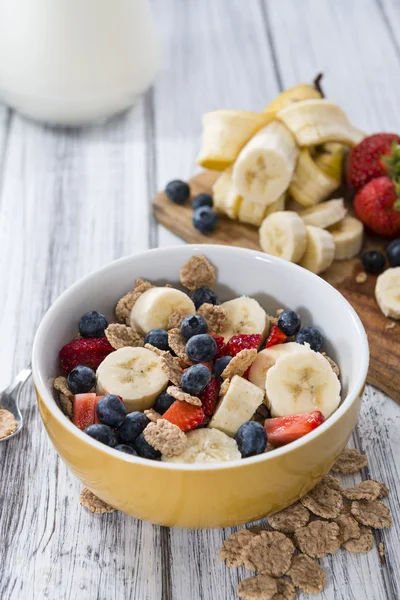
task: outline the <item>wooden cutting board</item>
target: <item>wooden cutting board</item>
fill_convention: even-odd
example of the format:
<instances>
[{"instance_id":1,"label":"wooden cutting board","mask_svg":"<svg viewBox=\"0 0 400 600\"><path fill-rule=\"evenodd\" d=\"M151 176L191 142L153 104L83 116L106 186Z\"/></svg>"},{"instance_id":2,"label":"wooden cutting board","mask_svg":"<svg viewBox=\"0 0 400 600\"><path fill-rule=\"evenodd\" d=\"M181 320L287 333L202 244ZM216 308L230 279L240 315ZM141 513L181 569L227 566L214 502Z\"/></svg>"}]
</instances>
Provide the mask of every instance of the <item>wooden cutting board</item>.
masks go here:
<instances>
[{"instance_id":1,"label":"wooden cutting board","mask_svg":"<svg viewBox=\"0 0 400 600\"><path fill-rule=\"evenodd\" d=\"M366 283L356 283L356 275L363 270L358 259L343 261L337 261L321 276L342 293L355 309L363 323L368 335L371 356L368 377L368 382L382 390L400 404L400 324L384 317L376 303L374 296L376 276L368 275ZM167 198L164 192L160 192L153 200L153 210L158 221L172 232L189 243L198 244L211 243L242 247L260 250L257 228L222 217L216 231L208 235L203 235L192 226L192 210L190 204L183 206L176 205ZM191 191L193 196L203 192L211 193L212 186L219 174L211 171L205 171L189 180ZM365 236L364 249L374 248L382 250L385 244L382 240Z\"/></svg>"}]
</instances>

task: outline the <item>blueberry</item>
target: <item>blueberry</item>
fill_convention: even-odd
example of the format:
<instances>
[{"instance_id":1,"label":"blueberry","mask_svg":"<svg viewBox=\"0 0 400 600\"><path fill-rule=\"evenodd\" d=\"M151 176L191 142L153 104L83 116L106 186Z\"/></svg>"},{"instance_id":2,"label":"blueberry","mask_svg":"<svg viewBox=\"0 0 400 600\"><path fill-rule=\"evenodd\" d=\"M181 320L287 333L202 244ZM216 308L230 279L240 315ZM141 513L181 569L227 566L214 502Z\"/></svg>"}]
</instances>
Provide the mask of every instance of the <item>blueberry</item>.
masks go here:
<instances>
[{"instance_id":1,"label":"blueberry","mask_svg":"<svg viewBox=\"0 0 400 600\"><path fill-rule=\"evenodd\" d=\"M175 398L171 396L165 391L160 394L159 395L156 399L153 409L161 415L165 413L171 405L175 402Z\"/></svg>"},{"instance_id":2,"label":"blueberry","mask_svg":"<svg viewBox=\"0 0 400 600\"><path fill-rule=\"evenodd\" d=\"M82 337L103 337L105 329L108 327L108 322L105 316L101 313L97 311L91 311L84 314L81 318L79 324L79 331Z\"/></svg>"},{"instance_id":3,"label":"blueberry","mask_svg":"<svg viewBox=\"0 0 400 600\"><path fill-rule=\"evenodd\" d=\"M145 458L152 460L156 460L160 459L161 455L160 451L156 450L150 445L148 443L145 439L143 433L141 433L134 442L133 446L135 450L140 457Z\"/></svg>"},{"instance_id":4,"label":"blueberry","mask_svg":"<svg viewBox=\"0 0 400 600\"><path fill-rule=\"evenodd\" d=\"M122 442L127 443L133 443L136 439L143 431L150 421L143 412L135 411L127 415L123 421L119 429L119 434Z\"/></svg>"},{"instance_id":5,"label":"blueberry","mask_svg":"<svg viewBox=\"0 0 400 600\"><path fill-rule=\"evenodd\" d=\"M96 413L100 423L107 425L113 428L119 428L127 415L127 410L123 402L117 395L107 394L102 397L98 402L96 408Z\"/></svg>"},{"instance_id":6,"label":"blueberry","mask_svg":"<svg viewBox=\"0 0 400 600\"><path fill-rule=\"evenodd\" d=\"M208 384L211 378L211 374L209 369L204 365L200 364L196 364L188 368L183 374L181 380L181 386L184 392L188 393L194 396L198 396L204 389Z\"/></svg>"},{"instance_id":7,"label":"blueberry","mask_svg":"<svg viewBox=\"0 0 400 600\"><path fill-rule=\"evenodd\" d=\"M96 440L111 447L115 447L118 443L117 436L114 430L110 427L104 424L94 424L87 427L84 432Z\"/></svg>"},{"instance_id":8,"label":"blueberry","mask_svg":"<svg viewBox=\"0 0 400 600\"><path fill-rule=\"evenodd\" d=\"M267 444L267 435L263 426L259 423L255 421L249 421L242 424L237 431L235 438L240 452L243 458L249 457L263 453Z\"/></svg>"},{"instance_id":9,"label":"blueberry","mask_svg":"<svg viewBox=\"0 0 400 600\"><path fill-rule=\"evenodd\" d=\"M277 325L280 330L288 336L292 336L298 333L300 329L301 325L301 321L299 315L295 311L291 310L284 310L279 316Z\"/></svg>"},{"instance_id":10,"label":"blueberry","mask_svg":"<svg viewBox=\"0 0 400 600\"><path fill-rule=\"evenodd\" d=\"M387 246L386 251L389 263L391 267L395 267L400 266L400 239L395 239L397 240L394 240Z\"/></svg>"},{"instance_id":11,"label":"blueberry","mask_svg":"<svg viewBox=\"0 0 400 600\"><path fill-rule=\"evenodd\" d=\"M373 250L365 252L362 256L362 263L366 271L373 274L378 274L384 269L386 261L384 255L380 251Z\"/></svg>"},{"instance_id":12,"label":"blueberry","mask_svg":"<svg viewBox=\"0 0 400 600\"><path fill-rule=\"evenodd\" d=\"M165 351L169 350L168 341L168 332L162 329L156 328L149 331L146 335L144 340L145 344L148 343L161 350Z\"/></svg>"},{"instance_id":13,"label":"blueberry","mask_svg":"<svg viewBox=\"0 0 400 600\"><path fill-rule=\"evenodd\" d=\"M199 309L202 304L206 303L214 305L219 305L219 301L214 291L208 288L197 288L191 295L192 300L195 305L196 309Z\"/></svg>"},{"instance_id":14,"label":"blueberry","mask_svg":"<svg viewBox=\"0 0 400 600\"><path fill-rule=\"evenodd\" d=\"M180 180L173 180L168 183L165 189L165 192L168 198L173 202L180 205L186 203L190 196L190 189L189 185L185 182Z\"/></svg>"},{"instance_id":15,"label":"blueberry","mask_svg":"<svg viewBox=\"0 0 400 600\"><path fill-rule=\"evenodd\" d=\"M323 339L322 335L319 330L313 327L305 327L299 331L295 337L295 341L300 344L308 343L312 350L316 351L316 352L320 350L323 344Z\"/></svg>"},{"instance_id":16,"label":"blueberry","mask_svg":"<svg viewBox=\"0 0 400 600\"><path fill-rule=\"evenodd\" d=\"M190 339L194 335L202 334L207 332L208 328L207 323L203 317L199 315L191 315L186 317L182 322L181 327L181 331L186 340Z\"/></svg>"},{"instance_id":17,"label":"blueberry","mask_svg":"<svg viewBox=\"0 0 400 600\"><path fill-rule=\"evenodd\" d=\"M202 233L210 233L214 231L217 225L218 221L218 215L213 209L208 206L202 206L194 211L193 218L192 217L193 226L197 229Z\"/></svg>"},{"instance_id":18,"label":"blueberry","mask_svg":"<svg viewBox=\"0 0 400 600\"><path fill-rule=\"evenodd\" d=\"M209 194L205 193L201 193L194 197L192 202L192 206L193 210L195 210L201 207L205 206L212 207L213 203L212 196Z\"/></svg>"},{"instance_id":19,"label":"blueberry","mask_svg":"<svg viewBox=\"0 0 400 600\"><path fill-rule=\"evenodd\" d=\"M207 334L200 334L194 336L190 338L186 345L186 353L190 360L197 362L206 362L214 359L216 355L217 351L217 345L213 337Z\"/></svg>"},{"instance_id":20,"label":"blueberry","mask_svg":"<svg viewBox=\"0 0 400 600\"><path fill-rule=\"evenodd\" d=\"M96 384L96 376L94 371L90 367L79 365L71 370L67 377L67 382L69 390L74 394L78 394L85 393L89 392Z\"/></svg>"},{"instance_id":21,"label":"blueberry","mask_svg":"<svg viewBox=\"0 0 400 600\"><path fill-rule=\"evenodd\" d=\"M136 451L130 446L126 444L119 444L115 446L116 451L117 450L128 454L137 456L138 455Z\"/></svg>"},{"instance_id":22,"label":"blueberry","mask_svg":"<svg viewBox=\"0 0 400 600\"><path fill-rule=\"evenodd\" d=\"M230 356L224 356L216 359L214 365L214 374L217 378L217 379L221 380L221 374L232 359L232 357Z\"/></svg>"}]
</instances>

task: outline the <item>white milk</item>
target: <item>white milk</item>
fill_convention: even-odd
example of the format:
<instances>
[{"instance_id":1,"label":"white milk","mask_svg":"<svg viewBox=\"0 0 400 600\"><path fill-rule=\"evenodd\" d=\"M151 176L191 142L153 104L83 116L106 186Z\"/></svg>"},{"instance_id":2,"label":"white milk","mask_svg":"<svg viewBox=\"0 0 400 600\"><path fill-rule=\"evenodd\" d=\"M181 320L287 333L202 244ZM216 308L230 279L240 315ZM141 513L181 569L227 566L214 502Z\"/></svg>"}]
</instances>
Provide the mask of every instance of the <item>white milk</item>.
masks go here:
<instances>
[{"instance_id":1,"label":"white milk","mask_svg":"<svg viewBox=\"0 0 400 600\"><path fill-rule=\"evenodd\" d=\"M153 79L158 65L158 46L156 33L148 0L0 0L0 98L27 116L44 121L73 125L112 115L125 109L134 103L137 96L147 88Z\"/></svg>"}]
</instances>

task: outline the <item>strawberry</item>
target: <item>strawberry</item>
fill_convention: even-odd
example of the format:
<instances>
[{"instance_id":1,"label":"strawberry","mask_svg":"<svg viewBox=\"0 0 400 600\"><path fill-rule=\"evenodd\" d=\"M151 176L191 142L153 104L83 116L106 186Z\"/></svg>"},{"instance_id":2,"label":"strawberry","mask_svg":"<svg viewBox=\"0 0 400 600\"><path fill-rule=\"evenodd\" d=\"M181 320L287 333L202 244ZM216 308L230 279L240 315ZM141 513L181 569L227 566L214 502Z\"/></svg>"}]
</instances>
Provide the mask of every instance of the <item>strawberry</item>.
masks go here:
<instances>
[{"instance_id":1,"label":"strawberry","mask_svg":"<svg viewBox=\"0 0 400 600\"><path fill-rule=\"evenodd\" d=\"M217 347L217 353L215 358L220 358L223 356L227 355L226 346L225 342L224 341L224 337L219 335L211 334L215 341L216 341Z\"/></svg>"},{"instance_id":2,"label":"strawberry","mask_svg":"<svg viewBox=\"0 0 400 600\"><path fill-rule=\"evenodd\" d=\"M202 407L204 412L206 416L210 416L213 414L214 410L218 397L219 387L219 383L217 379L213 376L207 386L199 396L202 402Z\"/></svg>"},{"instance_id":3,"label":"strawberry","mask_svg":"<svg viewBox=\"0 0 400 600\"><path fill-rule=\"evenodd\" d=\"M266 348L271 347L271 346L283 343L287 340L287 335L280 329L279 329L277 325L272 325L269 335L266 342Z\"/></svg>"},{"instance_id":4,"label":"strawberry","mask_svg":"<svg viewBox=\"0 0 400 600\"><path fill-rule=\"evenodd\" d=\"M79 365L84 365L96 370L107 355L115 350L104 336L100 338L77 338L66 344L60 351L59 355L61 368L65 373L69 373L72 369Z\"/></svg>"},{"instance_id":5,"label":"strawberry","mask_svg":"<svg viewBox=\"0 0 400 600\"><path fill-rule=\"evenodd\" d=\"M258 349L261 339L261 334L239 334L234 336L230 339L226 345L225 355L232 356L236 356L241 350L248 349Z\"/></svg>"},{"instance_id":6,"label":"strawberry","mask_svg":"<svg viewBox=\"0 0 400 600\"><path fill-rule=\"evenodd\" d=\"M188 431L195 428L203 422L205 415L202 407L195 406L181 401L175 401L163 415L162 418L178 426L183 431Z\"/></svg>"},{"instance_id":7,"label":"strawberry","mask_svg":"<svg viewBox=\"0 0 400 600\"><path fill-rule=\"evenodd\" d=\"M86 393L84 394L78 394L74 396L73 409L73 422L79 429L83 430L90 425L93 425L95 422L95 410L97 398L95 393Z\"/></svg>"},{"instance_id":8,"label":"strawberry","mask_svg":"<svg viewBox=\"0 0 400 600\"><path fill-rule=\"evenodd\" d=\"M315 429L324 422L324 415L319 411L311 411L313 412L293 415L282 417L266 419L264 425L268 441L275 447L281 446L296 440Z\"/></svg>"},{"instance_id":9,"label":"strawberry","mask_svg":"<svg viewBox=\"0 0 400 600\"><path fill-rule=\"evenodd\" d=\"M358 190L371 180L388 174L392 177L395 173L395 164L398 160L400 155L398 146L400 139L399 135L388 133L379 133L367 137L354 147L350 153L347 165L347 180L349 187Z\"/></svg>"},{"instance_id":10,"label":"strawberry","mask_svg":"<svg viewBox=\"0 0 400 600\"><path fill-rule=\"evenodd\" d=\"M357 218L373 231L383 237L392 238L400 235L400 200L398 195L400 185L395 183L388 176L383 176L372 180L363 187L357 194L354 199L354 207Z\"/></svg>"}]
</instances>

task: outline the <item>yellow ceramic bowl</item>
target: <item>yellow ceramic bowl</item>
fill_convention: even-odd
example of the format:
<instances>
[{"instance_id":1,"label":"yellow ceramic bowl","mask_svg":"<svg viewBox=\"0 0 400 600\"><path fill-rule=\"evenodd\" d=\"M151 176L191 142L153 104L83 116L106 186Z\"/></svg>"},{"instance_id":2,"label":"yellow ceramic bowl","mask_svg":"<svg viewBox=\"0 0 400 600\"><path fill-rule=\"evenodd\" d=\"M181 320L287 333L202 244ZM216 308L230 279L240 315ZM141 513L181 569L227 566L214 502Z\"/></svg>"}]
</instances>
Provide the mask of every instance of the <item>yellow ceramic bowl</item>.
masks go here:
<instances>
[{"instance_id":1,"label":"yellow ceramic bowl","mask_svg":"<svg viewBox=\"0 0 400 600\"><path fill-rule=\"evenodd\" d=\"M252 521L283 508L302 496L322 478L346 444L357 420L368 367L368 346L366 334L356 313L342 296L322 279L293 264L262 253L242 249L208 245L204 246L185 246L153 250L119 260L82 279L62 294L45 315L36 336L33 353L33 371L40 411L45 427L59 455L81 482L106 502L133 516L163 525L194 528L230 526ZM79 316L89 310L100 310L111 318L116 301L131 288L135 278L140 276L153 281L177 283L181 266L191 255L204 253L218 269L216 290L222 300L241 295L254 296L272 314L278 307L289 307L298 311L304 323L318 325L325 337L327 351L340 365L343 388L342 403L338 410L318 429L286 447L258 456L229 463L206 465L190 465L154 462L120 453L97 442L76 428L62 413L54 400L50 379L57 375L57 359L60 348L76 334Z\"/></svg>"}]
</instances>

